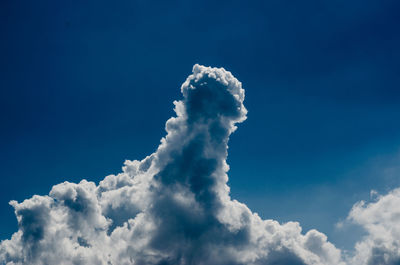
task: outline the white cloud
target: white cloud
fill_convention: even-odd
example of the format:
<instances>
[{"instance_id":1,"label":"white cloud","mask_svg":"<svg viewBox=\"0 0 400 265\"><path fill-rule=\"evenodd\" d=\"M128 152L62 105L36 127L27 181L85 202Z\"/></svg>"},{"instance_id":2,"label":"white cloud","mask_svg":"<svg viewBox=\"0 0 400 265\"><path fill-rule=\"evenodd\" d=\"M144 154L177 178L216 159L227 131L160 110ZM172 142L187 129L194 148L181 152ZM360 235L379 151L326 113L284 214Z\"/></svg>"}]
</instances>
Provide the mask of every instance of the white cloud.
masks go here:
<instances>
[{"instance_id":1,"label":"white cloud","mask_svg":"<svg viewBox=\"0 0 400 265\"><path fill-rule=\"evenodd\" d=\"M356 244L356 254L351 260L352 264L368 264L396 265L400 264L400 188L393 190L385 195L378 195L375 191L373 194L375 201L367 203L362 201L354 205L348 216L348 220L363 227L368 234Z\"/></svg>"},{"instance_id":2,"label":"white cloud","mask_svg":"<svg viewBox=\"0 0 400 265\"><path fill-rule=\"evenodd\" d=\"M98 184L84 180L77 184L65 182L53 187L48 196L35 196L20 203L12 202L20 229L8 240L2 241L0 245L0 264L123 264L196 264L223 265L227 264L282 265L288 264L337 265L344 264L341 251L328 241L325 235L313 229L304 234L297 222L279 223L273 220L263 220L246 206L230 197L227 172L229 168L226 162L229 136L236 128L236 124L245 120L247 111L243 104L244 92L239 81L222 68L213 68L194 65L193 72L181 86L183 99L174 102L176 115L166 122L167 136L162 139L157 151L141 161L126 161L121 174L108 176ZM399 217L398 204L390 203L388 198L399 198L397 190L386 197L382 197L374 204L357 204L350 214L350 219L365 227L371 235L357 245L358 253L354 260L362 264L378 245L394 257L398 251L399 230L396 221ZM383 205L388 212L381 221ZM389 213L394 206L398 213Z\"/></svg>"}]
</instances>

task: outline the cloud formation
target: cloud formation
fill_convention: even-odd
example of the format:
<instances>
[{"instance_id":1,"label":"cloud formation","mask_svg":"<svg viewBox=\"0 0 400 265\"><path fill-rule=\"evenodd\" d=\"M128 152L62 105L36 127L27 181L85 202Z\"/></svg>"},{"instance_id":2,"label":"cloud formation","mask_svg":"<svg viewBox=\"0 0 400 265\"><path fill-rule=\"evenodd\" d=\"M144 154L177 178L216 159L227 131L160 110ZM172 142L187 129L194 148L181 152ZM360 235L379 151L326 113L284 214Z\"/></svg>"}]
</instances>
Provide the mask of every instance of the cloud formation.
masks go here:
<instances>
[{"instance_id":1,"label":"cloud formation","mask_svg":"<svg viewBox=\"0 0 400 265\"><path fill-rule=\"evenodd\" d=\"M227 184L229 167L226 162L229 136L236 130L236 124L243 122L246 118L247 111L243 104L245 94L241 83L226 70L195 65L192 73L181 86L182 100L174 102L176 115L168 120L165 127L167 133L155 153L140 161L126 161L121 174L108 176L98 184L84 180L77 184L66 182L54 186L48 196L35 196L20 203L11 200L20 228L9 240L2 241L0 245L0 264L103 264L107 265L148 264L180 264L237 265L242 264L265 265L293 265L346 264L341 251L328 241L326 235L315 230L303 234L300 225L296 222L281 224L273 220L262 220L257 214L250 211L247 206L231 198ZM394 205L399 205L399 191L395 191L371 204L356 204L348 217L368 230L369 236L357 245L357 255L351 259L356 264L398 264L399 250L399 207L392 215L386 214L383 222L379 220L384 205L391 211Z\"/></svg>"},{"instance_id":2,"label":"cloud formation","mask_svg":"<svg viewBox=\"0 0 400 265\"><path fill-rule=\"evenodd\" d=\"M355 245L356 255L352 258L351 263L356 265L361 264L373 265L377 264L392 265L400 265L400 188L397 188L385 195L380 195L372 202L368 203L361 201L354 205L349 214L347 220L363 227L368 234L360 241Z\"/></svg>"}]
</instances>

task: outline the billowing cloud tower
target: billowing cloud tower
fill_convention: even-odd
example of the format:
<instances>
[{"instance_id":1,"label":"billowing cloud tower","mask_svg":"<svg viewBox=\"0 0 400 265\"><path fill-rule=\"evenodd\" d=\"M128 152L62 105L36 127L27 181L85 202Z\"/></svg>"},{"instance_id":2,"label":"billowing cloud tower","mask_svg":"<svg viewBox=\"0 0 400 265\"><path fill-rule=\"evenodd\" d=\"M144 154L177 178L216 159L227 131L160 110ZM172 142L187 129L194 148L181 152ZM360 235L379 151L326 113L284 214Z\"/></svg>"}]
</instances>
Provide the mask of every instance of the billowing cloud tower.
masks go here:
<instances>
[{"instance_id":1,"label":"billowing cloud tower","mask_svg":"<svg viewBox=\"0 0 400 265\"><path fill-rule=\"evenodd\" d=\"M289 264L332 264L336 265L343 264L341 251L328 242L325 235L315 230L303 234L297 221L281 224L272 220L263 220L244 205L230 198L227 172L229 168L226 162L229 136L236 130L236 124L245 120L247 111L243 104L244 92L240 82L223 68L213 68L194 65L193 72L181 86L183 99L174 102L176 115L166 122L167 134L156 151L141 161L126 161L121 174L108 176L98 184L84 180L77 184L66 182L54 186L48 196L35 196L20 203L12 201L18 221L19 229L10 240L3 240L0 245L0 264L103 264L107 265L144 264L204 264L211 265L252 264L256 265Z\"/></svg>"}]
</instances>

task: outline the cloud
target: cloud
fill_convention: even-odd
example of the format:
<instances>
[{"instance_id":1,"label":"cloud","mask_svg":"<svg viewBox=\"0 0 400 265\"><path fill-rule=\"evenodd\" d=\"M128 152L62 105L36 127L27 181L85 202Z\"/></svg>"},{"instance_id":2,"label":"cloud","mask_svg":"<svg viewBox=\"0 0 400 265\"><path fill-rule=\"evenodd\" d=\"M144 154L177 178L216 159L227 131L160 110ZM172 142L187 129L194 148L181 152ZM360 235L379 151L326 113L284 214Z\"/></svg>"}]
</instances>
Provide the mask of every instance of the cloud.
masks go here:
<instances>
[{"instance_id":1,"label":"cloud","mask_svg":"<svg viewBox=\"0 0 400 265\"><path fill-rule=\"evenodd\" d=\"M364 228L367 234L364 238L357 243L355 247L356 253L350 262L353 264L366 264L371 265L375 264L388 265L400 265L400 188L396 188L385 195L378 195L375 190L372 194L375 198L375 201L367 203L364 200L354 205L349 214L347 220Z\"/></svg>"},{"instance_id":2,"label":"cloud","mask_svg":"<svg viewBox=\"0 0 400 265\"><path fill-rule=\"evenodd\" d=\"M180 87L184 99L174 102L176 115L168 120L165 127L167 133L156 151L142 160L126 161L122 173L105 177L98 185L83 179L79 184L66 182L54 186L48 196L35 196L20 203L12 200L20 229L8 240L3 240L0 245L0 264L112 264L116 265L135 264L197 264L220 265L236 264L271 265L295 265L344 264L341 251L328 241L324 234L314 230L303 233L298 222L280 224L273 220L263 220L245 205L231 198L227 184L229 167L226 162L229 136L236 130L236 125L246 119L247 111L243 104L245 95L241 83L226 70L195 65L192 73ZM399 230L390 227L397 225L398 213L388 214L380 225L376 225L383 205L390 211L394 205L387 202L386 197L381 197L378 201L369 205L356 204L348 218L369 230L369 237L357 245L357 254L353 259L361 264L397 264ZM397 197L399 192L394 190L388 198Z\"/></svg>"}]
</instances>

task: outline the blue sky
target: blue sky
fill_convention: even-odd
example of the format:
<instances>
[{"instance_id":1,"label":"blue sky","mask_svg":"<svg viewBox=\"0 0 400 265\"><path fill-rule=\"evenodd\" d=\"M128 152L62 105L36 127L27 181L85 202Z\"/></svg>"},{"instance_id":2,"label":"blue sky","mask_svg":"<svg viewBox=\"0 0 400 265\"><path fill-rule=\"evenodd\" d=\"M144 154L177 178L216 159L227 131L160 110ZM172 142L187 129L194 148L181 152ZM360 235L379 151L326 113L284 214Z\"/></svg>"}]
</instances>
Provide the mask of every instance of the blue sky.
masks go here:
<instances>
[{"instance_id":1,"label":"blue sky","mask_svg":"<svg viewBox=\"0 0 400 265\"><path fill-rule=\"evenodd\" d=\"M0 51L0 160L2 184L0 188L1 238L8 238L18 228L13 211L7 202L13 199L19 201L37 194L47 194L52 186L65 180L78 182L83 178L97 182L109 174L118 173L125 159L140 159L154 151L165 134L164 123L173 113L172 101L181 98L179 89L194 64L223 67L233 73L246 90L245 105L249 112L248 118L231 138L228 158L231 194L264 217L281 221L298 220L305 230L316 228L325 233L339 246L347 244L342 231L335 231L334 224L346 217L351 207L357 200L368 199L371 188L383 192L399 186L400 126L398 119L400 112L400 22L398 1L341 1L206 1L200 2L178 1L121 1L117 3L94 1L61 3L52 1L2 1L0 5L1 34Z\"/></svg>"}]
</instances>

